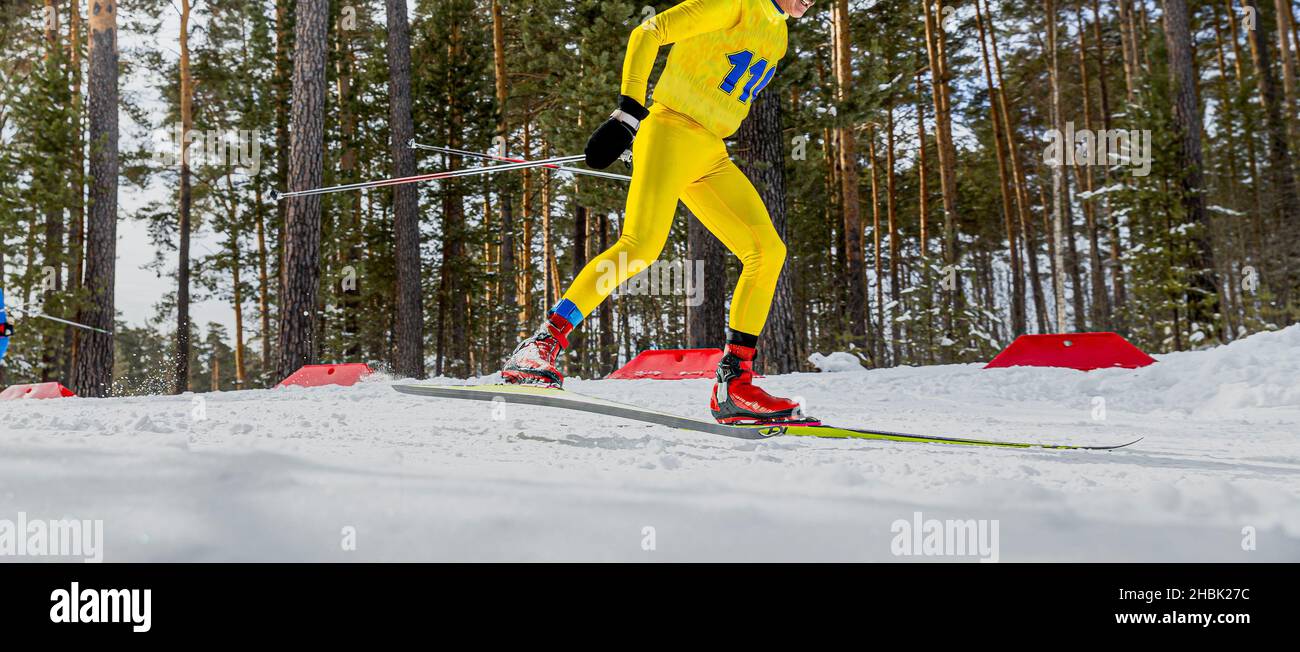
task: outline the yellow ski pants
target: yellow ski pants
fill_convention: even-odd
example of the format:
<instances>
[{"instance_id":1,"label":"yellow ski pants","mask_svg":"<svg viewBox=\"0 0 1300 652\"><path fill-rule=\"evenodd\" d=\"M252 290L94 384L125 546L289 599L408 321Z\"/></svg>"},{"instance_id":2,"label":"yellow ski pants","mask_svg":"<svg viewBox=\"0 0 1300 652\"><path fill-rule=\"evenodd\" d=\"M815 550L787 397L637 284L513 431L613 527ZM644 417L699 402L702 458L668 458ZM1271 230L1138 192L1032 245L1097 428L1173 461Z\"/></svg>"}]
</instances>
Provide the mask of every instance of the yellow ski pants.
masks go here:
<instances>
[{"instance_id":1,"label":"yellow ski pants","mask_svg":"<svg viewBox=\"0 0 1300 652\"><path fill-rule=\"evenodd\" d=\"M590 260L563 296L577 306L583 315L589 315L617 286L655 262L665 246L679 199L744 265L732 298L729 322L730 329L757 336L763 328L787 250L770 221L769 214L750 181L730 159L722 140L690 118L657 103L640 127L633 146L633 169L622 232L619 239L607 250Z\"/></svg>"}]
</instances>

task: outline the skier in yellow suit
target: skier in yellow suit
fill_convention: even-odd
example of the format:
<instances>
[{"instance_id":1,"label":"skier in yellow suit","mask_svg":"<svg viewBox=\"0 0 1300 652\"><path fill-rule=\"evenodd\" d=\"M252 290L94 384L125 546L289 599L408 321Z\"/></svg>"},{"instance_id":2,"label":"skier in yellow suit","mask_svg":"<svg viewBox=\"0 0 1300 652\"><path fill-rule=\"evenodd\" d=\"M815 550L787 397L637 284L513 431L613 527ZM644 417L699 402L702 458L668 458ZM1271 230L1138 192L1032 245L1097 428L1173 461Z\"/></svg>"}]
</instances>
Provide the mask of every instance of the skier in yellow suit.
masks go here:
<instances>
[{"instance_id":1,"label":"skier in yellow suit","mask_svg":"<svg viewBox=\"0 0 1300 652\"><path fill-rule=\"evenodd\" d=\"M786 251L755 188L730 159L722 139L735 133L758 95L769 85L787 48L787 17L802 17L815 0L688 0L642 23L630 34L617 110L595 131L586 147L586 162L599 170L630 153L633 166L623 230L618 242L587 264L535 334L521 343L502 368L505 382L560 386L564 379L555 362L568 343L568 334L619 285L657 259L666 243L679 199L744 265L732 299L727 342L709 405L714 416L721 423L816 423L800 414L797 402L767 394L752 383L757 341L765 322ZM646 109L648 79L661 46L674 45L654 92L654 105Z\"/></svg>"}]
</instances>

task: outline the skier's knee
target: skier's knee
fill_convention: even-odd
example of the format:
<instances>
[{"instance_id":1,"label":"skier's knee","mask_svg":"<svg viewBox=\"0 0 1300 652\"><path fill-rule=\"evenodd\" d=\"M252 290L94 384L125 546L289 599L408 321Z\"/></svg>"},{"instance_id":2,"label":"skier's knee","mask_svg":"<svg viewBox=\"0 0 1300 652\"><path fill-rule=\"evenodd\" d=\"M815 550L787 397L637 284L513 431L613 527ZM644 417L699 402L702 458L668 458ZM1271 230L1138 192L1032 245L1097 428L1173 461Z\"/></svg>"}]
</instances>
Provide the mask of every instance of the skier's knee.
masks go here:
<instances>
[{"instance_id":1,"label":"skier's knee","mask_svg":"<svg viewBox=\"0 0 1300 652\"><path fill-rule=\"evenodd\" d=\"M755 256L757 264L764 269L770 269L778 273L783 266L787 253L786 245L773 233L773 237L764 240L756 251Z\"/></svg>"},{"instance_id":2,"label":"skier's knee","mask_svg":"<svg viewBox=\"0 0 1300 652\"><path fill-rule=\"evenodd\" d=\"M653 263L661 256L664 244L659 244L640 242L631 242L624 250L627 256L626 264L631 271L635 274Z\"/></svg>"},{"instance_id":3,"label":"skier's knee","mask_svg":"<svg viewBox=\"0 0 1300 652\"><path fill-rule=\"evenodd\" d=\"M653 243L627 235L623 235L610 250L617 252L618 256L616 263L621 267L627 269L630 274L635 274L648 267L660 257L666 243Z\"/></svg>"}]
</instances>

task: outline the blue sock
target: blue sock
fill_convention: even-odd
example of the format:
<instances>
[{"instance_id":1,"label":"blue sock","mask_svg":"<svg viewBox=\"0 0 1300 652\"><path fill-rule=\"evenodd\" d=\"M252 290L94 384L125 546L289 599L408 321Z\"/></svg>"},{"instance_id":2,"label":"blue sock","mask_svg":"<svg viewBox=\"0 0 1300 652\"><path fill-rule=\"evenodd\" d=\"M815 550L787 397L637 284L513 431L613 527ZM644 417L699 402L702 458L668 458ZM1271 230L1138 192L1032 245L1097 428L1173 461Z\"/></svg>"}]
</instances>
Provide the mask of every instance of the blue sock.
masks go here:
<instances>
[{"instance_id":1,"label":"blue sock","mask_svg":"<svg viewBox=\"0 0 1300 652\"><path fill-rule=\"evenodd\" d=\"M579 308L571 301L567 299L562 299L552 308L548 312L548 314L557 314L566 320L576 328L584 318Z\"/></svg>"}]
</instances>

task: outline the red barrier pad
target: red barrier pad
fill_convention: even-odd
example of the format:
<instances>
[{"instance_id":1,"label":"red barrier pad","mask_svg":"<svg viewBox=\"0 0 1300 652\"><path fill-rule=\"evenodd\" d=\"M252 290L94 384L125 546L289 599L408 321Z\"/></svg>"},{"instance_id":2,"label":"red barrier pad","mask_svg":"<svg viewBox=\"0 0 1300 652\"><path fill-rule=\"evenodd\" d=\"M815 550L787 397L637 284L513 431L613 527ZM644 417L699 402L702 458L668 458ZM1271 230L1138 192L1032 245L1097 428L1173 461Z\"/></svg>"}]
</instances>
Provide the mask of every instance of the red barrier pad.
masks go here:
<instances>
[{"instance_id":1,"label":"red barrier pad","mask_svg":"<svg viewBox=\"0 0 1300 652\"><path fill-rule=\"evenodd\" d=\"M643 351L622 367L606 377L610 379L654 379L669 380L711 378L715 376L716 368L723 355L721 349L666 349Z\"/></svg>"},{"instance_id":2,"label":"red barrier pad","mask_svg":"<svg viewBox=\"0 0 1300 652\"><path fill-rule=\"evenodd\" d=\"M48 382L44 383L12 385L0 393L0 400L35 399L45 399L69 397L75 397L76 393L57 382Z\"/></svg>"},{"instance_id":3,"label":"red barrier pad","mask_svg":"<svg viewBox=\"0 0 1300 652\"><path fill-rule=\"evenodd\" d=\"M366 363L343 363L333 364L304 365L278 384L279 387L293 385L307 387L315 387L329 385L351 386L372 373L372 369Z\"/></svg>"},{"instance_id":4,"label":"red barrier pad","mask_svg":"<svg viewBox=\"0 0 1300 652\"><path fill-rule=\"evenodd\" d=\"M1119 335L1111 332L1028 335L1020 336L987 364L985 368L1020 366L1061 367L1086 371L1101 368L1136 368L1153 364L1155 360Z\"/></svg>"}]
</instances>

